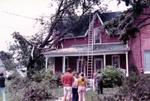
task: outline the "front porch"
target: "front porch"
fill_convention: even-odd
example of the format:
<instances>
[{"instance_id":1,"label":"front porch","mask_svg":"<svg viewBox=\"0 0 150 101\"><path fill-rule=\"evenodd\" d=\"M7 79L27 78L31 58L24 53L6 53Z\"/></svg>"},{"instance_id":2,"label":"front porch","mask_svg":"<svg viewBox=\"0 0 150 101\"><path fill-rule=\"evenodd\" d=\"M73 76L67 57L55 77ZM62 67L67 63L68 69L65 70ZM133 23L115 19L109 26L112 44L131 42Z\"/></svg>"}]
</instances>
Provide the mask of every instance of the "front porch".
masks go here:
<instances>
[{"instance_id":1,"label":"front porch","mask_svg":"<svg viewBox=\"0 0 150 101\"><path fill-rule=\"evenodd\" d=\"M104 55L97 55L93 56L93 69L92 73L96 72L98 70L102 70L108 66L113 66L117 68L127 69L126 70L126 76L130 75L128 73L128 57L126 60L126 54L106 54ZM74 71L76 71L80 73L81 72L83 72L86 76L87 74L87 56L65 56L61 57L54 57L55 64L54 65L53 71L56 72L60 72L64 73L66 69L67 68L69 67L70 68Z\"/></svg>"},{"instance_id":2,"label":"front porch","mask_svg":"<svg viewBox=\"0 0 150 101\"><path fill-rule=\"evenodd\" d=\"M127 45L121 44L102 44L100 45L95 45L92 54L89 54L86 46L85 45L81 47L81 46L62 49L52 51L48 52L45 52L44 54L46 58L46 69L48 66L47 67L48 58L50 57L54 59L54 63L53 70L55 72L60 72L64 73L66 69L68 67L75 71L79 72L83 72L87 77L88 64L88 60L87 59L89 55L92 56L92 74L98 70L101 70L105 68L109 65L113 66L117 68L122 68L126 70L126 76L129 76L128 56L129 47L128 49Z\"/></svg>"}]
</instances>

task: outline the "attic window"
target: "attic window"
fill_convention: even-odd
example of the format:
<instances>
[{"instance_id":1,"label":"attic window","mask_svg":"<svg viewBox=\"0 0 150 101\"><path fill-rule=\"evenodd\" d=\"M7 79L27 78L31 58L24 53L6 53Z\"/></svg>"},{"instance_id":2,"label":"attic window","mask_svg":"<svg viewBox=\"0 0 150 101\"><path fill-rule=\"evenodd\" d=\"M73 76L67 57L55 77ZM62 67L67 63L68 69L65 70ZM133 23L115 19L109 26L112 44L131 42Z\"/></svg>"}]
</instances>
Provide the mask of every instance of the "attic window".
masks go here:
<instances>
[{"instance_id":1,"label":"attic window","mask_svg":"<svg viewBox=\"0 0 150 101\"><path fill-rule=\"evenodd\" d=\"M94 43L101 43L101 36L99 28L97 27L98 28L94 28Z\"/></svg>"}]
</instances>

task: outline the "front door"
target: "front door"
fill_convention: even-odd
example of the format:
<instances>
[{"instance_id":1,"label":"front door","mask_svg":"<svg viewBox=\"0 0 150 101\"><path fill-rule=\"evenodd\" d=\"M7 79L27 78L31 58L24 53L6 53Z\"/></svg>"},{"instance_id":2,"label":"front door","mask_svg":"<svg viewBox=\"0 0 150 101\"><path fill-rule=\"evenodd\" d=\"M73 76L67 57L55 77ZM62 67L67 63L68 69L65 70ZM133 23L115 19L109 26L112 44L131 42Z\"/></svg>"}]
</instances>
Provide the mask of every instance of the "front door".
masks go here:
<instances>
[{"instance_id":1,"label":"front door","mask_svg":"<svg viewBox=\"0 0 150 101\"><path fill-rule=\"evenodd\" d=\"M97 58L95 59L94 60L94 72L98 72L96 71L101 70L103 69L103 63L102 58Z\"/></svg>"},{"instance_id":2,"label":"front door","mask_svg":"<svg viewBox=\"0 0 150 101\"><path fill-rule=\"evenodd\" d=\"M145 51L144 54L144 73L150 73L150 51Z\"/></svg>"}]
</instances>

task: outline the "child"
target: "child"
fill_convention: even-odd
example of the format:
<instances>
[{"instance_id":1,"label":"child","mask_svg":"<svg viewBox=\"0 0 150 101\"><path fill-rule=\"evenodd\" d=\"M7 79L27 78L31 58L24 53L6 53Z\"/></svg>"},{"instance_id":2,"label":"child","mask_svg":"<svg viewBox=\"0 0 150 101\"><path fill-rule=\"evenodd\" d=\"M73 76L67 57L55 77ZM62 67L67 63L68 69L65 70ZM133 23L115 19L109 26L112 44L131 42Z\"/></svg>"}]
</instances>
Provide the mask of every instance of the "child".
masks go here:
<instances>
[{"instance_id":1,"label":"child","mask_svg":"<svg viewBox=\"0 0 150 101\"><path fill-rule=\"evenodd\" d=\"M86 88L87 82L85 78L83 73L81 73L81 75L79 79L78 80L78 91L79 97L79 101L85 101L86 92Z\"/></svg>"}]
</instances>

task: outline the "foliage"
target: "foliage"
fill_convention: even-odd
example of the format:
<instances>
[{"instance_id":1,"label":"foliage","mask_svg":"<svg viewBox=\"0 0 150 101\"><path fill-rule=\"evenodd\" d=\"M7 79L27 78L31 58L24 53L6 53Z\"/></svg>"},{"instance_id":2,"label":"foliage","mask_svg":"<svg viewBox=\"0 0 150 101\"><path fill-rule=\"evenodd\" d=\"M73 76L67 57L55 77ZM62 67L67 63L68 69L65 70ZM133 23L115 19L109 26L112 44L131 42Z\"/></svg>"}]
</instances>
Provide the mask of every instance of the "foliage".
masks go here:
<instances>
[{"instance_id":1,"label":"foliage","mask_svg":"<svg viewBox=\"0 0 150 101\"><path fill-rule=\"evenodd\" d=\"M52 3L57 3L57 9L54 15L52 15L49 19L49 21L44 21L43 17L36 20L39 20L44 28L43 30L48 30L46 31L41 31L40 35L43 35L43 32L47 34L44 38L39 38L39 34L37 34L30 40L28 40L18 32L14 32L13 34L13 38L14 38L16 43L10 47L10 50L12 50L12 52L17 54L17 56L16 57L20 64L18 65L23 65L28 68L27 69L28 72L27 73L28 77L31 77L35 70L39 70L38 71L42 68L43 68L45 62L44 61L44 56L40 53L42 53L42 49L47 45L50 48L57 48L57 43L58 45L59 41L64 35L72 30L78 30L77 26L82 24L80 18L84 17L82 16L92 11L95 5L96 6L100 6L102 1L100 0L53 0ZM65 22L67 24L67 27L64 28L64 25L62 31L58 31L59 27L63 24L63 26ZM78 11L80 8L81 13L82 14L78 15ZM102 8L104 7L99 7L102 9L100 9L101 11L106 10ZM67 23L66 22L66 20L63 20L67 18ZM69 28L68 26L68 23L69 24ZM33 51L30 50L34 49Z\"/></svg>"},{"instance_id":2,"label":"foliage","mask_svg":"<svg viewBox=\"0 0 150 101\"><path fill-rule=\"evenodd\" d=\"M140 14L141 15L145 7L146 8L150 6L150 4L149 0L124 0L125 3L126 1L126 5L129 5L130 3L131 7L131 8L124 12L119 16L115 19L114 19L111 21L105 23L105 28L108 30L109 34L113 36L113 35L117 35L121 36L118 38L123 41L125 44L130 38L134 38L136 37L136 33L139 32L140 28L139 27L141 23L138 25L135 24L135 22L138 18Z\"/></svg>"},{"instance_id":3,"label":"foliage","mask_svg":"<svg viewBox=\"0 0 150 101\"><path fill-rule=\"evenodd\" d=\"M42 87L46 85L36 84L38 83L32 83L32 86L28 86L25 90L24 92L24 96L22 100L23 101L45 101L47 99L51 98L52 96L49 92L48 94L48 89L44 89L46 88Z\"/></svg>"},{"instance_id":4,"label":"foliage","mask_svg":"<svg viewBox=\"0 0 150 101\"><path fill-rule=\"evenodd\" d=\"M51 70L49 70L45 72L45 70L42 70L36 73L32 76L32 79L24 78L20 78L17 74L11 81L11 85L10 83L11 87L10 85L9 90L13 95L11 96L13 96L13 100L16 101L46 101L44 100L53 98L51 89L55 87L58 87L56 83L58 82L54 82L51 80L52 76L53 75Z\"/></svg>"},{"instance_id":5,"label":"foliage","mask_svg":"<svg viewBox=\"0 0 150 101\"><path fill-rule=\"evenodd\" d=\"M121 86L123 82L124 77L123 76L123 72L120 72L122 71L117 68L115 68L109 67L111 68L106 67L103 72L103 82L105 87Z\"/></svg>"},{"instance_id":6,"label":"foliage","mask_svg":"<svg viewBox=\"0 0 150 101\"><path fill-rule=\"evenodd\" d=\"M39 46L37 45L41 44L43 38L43 34L39 35L36 34L27 39L18 32L14 32L12 35L14 39L14 41L15 43L10 46L10 49L9 49L15 59L14 61L16 61L16 65L17 63L18 67L22 67L22 66L26 67L30 67L27 65L31 65L30 68L27 68L28 74L32 75L30 74L34 73L33 71L39 70L43 68L44 66L44 56L40 54L40 50L35 47L35 46ZM37 56L39 57L34 61L34 64L30 64L29 60L30 61L32 61L32 57L34 57ZM33 53L32 55L30 54Z\"/></svg>"},{"instance_id":7,"label":"foliage","mask_svg":"<svg viewBox=\"0 0 150 101\"><path fill-rule=\"evenodd\" d=\"M15 68L16 65L15 64L13 60L13 55L7 52L1 51L0 52L0 58L5 66L6 69L11 69Z\"/></svg>"},{"instance_id":8,"label":"foliage","mask_svg":"<svg viewBox=\"0 0 150 101\"><path fill-rule=\"evenodd\" d=\"M149 87L150 79L150 75L146 75L142 74L143 75L132 75L128 78L126 79L124 84L119 93L119 96L125 100L132 101L149 101L150 99L150 91L149 93L150 89L150 85Z\"/></svg>"},{"instance_id":9,"label":"foliage","mask_svg":"<svg viewBox=\"0 0 150 101\"><path fill-rule=\"evenodd\" d=\"M137 75L136 73L132 73L131 75L130 73L130 76L126 78L125 79L122 86L120 87L119 88L117 92L113 91L114 92L116 93L110 94L108 95L110 96L101 95L97 96L98 100L92 100L95 101L150 101L150 85L149 87L150 79L150 75L146 75L142 74L143 75ZM107 91L106 95L108 93Z\"/></svg>"}]
</instances>

